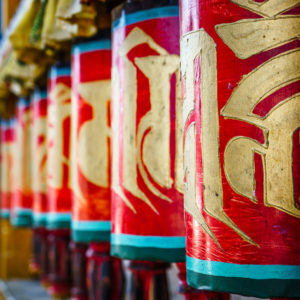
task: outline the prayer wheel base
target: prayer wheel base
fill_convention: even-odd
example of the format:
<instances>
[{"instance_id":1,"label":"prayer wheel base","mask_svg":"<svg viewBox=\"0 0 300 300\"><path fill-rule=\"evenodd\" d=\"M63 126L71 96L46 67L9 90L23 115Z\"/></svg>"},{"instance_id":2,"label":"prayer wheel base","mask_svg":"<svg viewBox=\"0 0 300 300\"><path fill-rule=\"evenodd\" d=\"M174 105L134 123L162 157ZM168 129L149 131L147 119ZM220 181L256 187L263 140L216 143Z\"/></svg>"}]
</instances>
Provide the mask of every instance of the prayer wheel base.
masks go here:
<instances>
[{"instance_id":1,"label":"prayer wheel base","mask_svg":"<svg viewBox=\"0 0 300 300\"><path fill-rule=\"evenodd\" d=\"M124 276L123 272L122 263L120 259L110 256L110 244L107 242L100 242L98 243L91 243L87 253L88 266L87 267L87 277L89 296L89 300L103 300L107 299L114 300L118 300L123 299L123 290Z\"/></svg>"},{"instance_id":2,"label":"prayer wheel base","mask_svg":"<svg viewBox=\"0 0 300 300\"><path fill-rule=\"evenodd\" d=\"M70 244L71 253L72 259L72 269L73 285L71 290L72 300L88 300L88 295L86 281L86 252L88 247L87 244L81 243L77 243L73 241Z\"/></svg>"},{"instance_id":3,"label":"prayer wheel base","mask_svg":"<svg viewBox=\"0 0 300 300\"><path fill-rule=\"evenodd\" d=\"M31 231L33 231L32 242L32 250L33 248L32 258L30 262L30 271L32 275L36 276L40 275L41 271L41 248L43 229L41 228L35 228Z\"/></svg>"},{"instance_id":4,"label":"prayer wheel base","mask_svg":"<svg viewBox=\"0 0 300 300\"><path fill-rule=\"evenodd\" d=\"M46 288L48 288L50 284L49 281L48 274L49 276L49 265L48 248L49 250L48 241L48 235L49 231L45 228L40 228L42 229L41 236L41 245L40 243L41 251L41 262L40 260L41 266L41 274L40 272L41 284Z\"/></svg>"},{"instance_id":5,"label":"prayer wheel base","mask_svg":"<svg viewBox=\"0 0 300 300\"><path fill-rule=\"evenodd\" d=\"M50 295L54 298L66 298L70 296L71 292L71 264L69 244L70 242L70 230L66 229L59 229L55 230L49 230L48 240L49 252L48 250L49 260L49 277L48 275L50 285L49 290Z\"/></svg>"},{"instance_id":6,"label":"prayer wheel base","mask_svg":"<svg viewBox=\"0 0 300 300\"><path fill-rule=\"evenodd\" d=\"M132 300L144 300L148 299L159 300L168 300L169 298L168 282L167 277L167 269L171 266L167 263L154 262L146 261L130 261L128 268L130 275L128 286L127 297Z\"/></svg>"}]
</instances>

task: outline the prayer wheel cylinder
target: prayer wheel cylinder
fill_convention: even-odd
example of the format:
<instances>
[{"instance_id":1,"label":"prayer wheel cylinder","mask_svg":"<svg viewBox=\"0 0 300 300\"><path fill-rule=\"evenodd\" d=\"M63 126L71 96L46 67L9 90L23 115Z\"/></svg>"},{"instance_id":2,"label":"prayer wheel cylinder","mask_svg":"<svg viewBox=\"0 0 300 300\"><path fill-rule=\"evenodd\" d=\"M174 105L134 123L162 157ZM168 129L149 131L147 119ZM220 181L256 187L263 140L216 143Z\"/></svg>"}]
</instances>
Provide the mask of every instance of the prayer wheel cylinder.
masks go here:
<instances>
[{"instance_id":1,"label":"prayer wheel cylinder","mask_svg":"<svg viewBox=\"0 0 300 300\"><path fill-rule=\"evenodd\" d=\"M179 69L179 9L174 1L128 1L113 10L112 41L112 135L113 143L112 150L113 156L112 179L112 239L111 254L124 259L130 259L128 270L131 274L129 280L130 289L129 294L130 299L148 299L149 295L154 295L153 299L169 299L166 272L171 262L185 262L185 232L183 218L183 195L182 148L181 99ZM160 289L162 298L157 295Z\"/></svg>"},{"instance_id":2,"label":"prayer wheel cylinder","mask_svg":"<svg viewBox=\"0 0 300 300\"><path fill-rule=\"evenodd\" d=\"M118 258L109 257L109 251L94 251L95 244L99 243L97 250L102 249L110 241L111 221L111 161L110 157L111 141L110 109L111 97L111 52L110 30L100 30L97 35L89 39L78 39L72 47L72 89L73 93L72 104L72 154L73 198L72 231L73 248L76 252L76 244L94 244L89 250L88 268L101 269L102 260L97 261L97 255L106 256L107 264L117 265ZM105 293L100 282L103 278L97 276L93 278L88 278L89 281L99 280L98 284L94 285L95 291L89 291L89 299L99 299L94 296ZM109 280L116 283L108 288L117 290L123 283L117 280L122 269L119 262L119 269L111 268L114 272L104 276L112 276ZM73 269L77 270L80 266L73 265ZM78 292L80 286L73 289ZM78 277L78 273L74 273L74 277ZM108 293L113 294L113 290ZM86 287L81 285L82 289ZM73 264L77 263L76 259Z\"/></svg>"},{"instance_id":3,"label":"prayer wheel cylinder","mask_svg":"<svg viewBox=\"0 0 300 300\"><path fill-rule=\"evenodd\" d=\"M219 0L215 1L195 0L181 0L181 70L183 97L185 205L185 220L187 231L187 281L194 288L221 291L265 298L274 297L300 297L300 248L298 231L300 227L299 182L300 149L299 144L300 107L299 94L299 5L298 1L288 1Z\"/></svg>"},{"instance_id":4,"label":"prayer wheel cylinder","mask_svg":"<svg viewBox=\"0 0 300 300\"><path fill-rule=\"evenodd\" d=\"M11 201L12 197L13 185L13 172L15 160L14 157L15 131L16 118L9 118L7 119L2 119L1 122L1 219L9 219L10 217Z\"/></svg>"},{"instance_id":5,"label":"prayer wheel cylinder","mask_svg":"<svg viewBox=\"0 0 300 300\"><path fill-rule=\"evenodd\" d=\"M16 109L16 118L15 139L16 139L14 151L15 162L13 171L14 175L13 194L11 206L11 222L14 226L21 227L31 227L32 223L32 188L31 149L31 131L32 127L31 116L31 106L29 98L19 98Z\"/></svg>"},{"instance_id":6,"label":"prayer wheel cylinder","mask_svg":"<svg viewBox=\"0 0 300 300\"><path fill-rule=\"evenodd\" d=\"M49 211L47 197L47 100L47 91L42 89L36 89L33 95L32 105L32 158L32 173L33 205L33 226L36 228L45 228L47 224L47 215Z\"/></svg>"},{"instance_id":7,"label":"prayer wheel cylinder","mask_svg":"<svg viewBox=\"0 0 300 300\"><path fill-rule=\"evenodd\" d=\"M112 254L127 259L173 262L184 261L185 235L183 216L182 138L179 66L179 29L178 6L151 7L142 11L139 6L126 3L123 7L119 7L114 10L116 17L113 23L113 31L112 102L113 167L112 174ZM136 12L127 13L132 10Z\"/></svg>"},{"instance_id":8,"label":"prayer wheel cylinder","mask_svg":"<svg viewBox=\"0 0 300 300\"><path fill-rule=\"evenodd\" d=\"M31 106L32 110L32 143L31 147L32 155L32 174L33 218L33 256L31 264L31 268L34 272L42 274L46 273L40 268L46 264L41 262L44 257L42 252L46 245L42 245L46 240L45 238L48 208L47 195L47 90L38 88L37 87L32 96ZM41 280L45 282L45 278Z\"/></svg>"},{"instance_id":9,"label":"prayer wheel cylinder","mask_svg":"<svg viewBox=\"0 0 300 300\"><path fill-rule=\"evenodd\" d=\"M49 212L47 216L47 229L49 229L48 238L49 271L50 293L53 297L61 298L66 297L70 294L71 284L71 261L69 245L70 239L71 211L72 207L71 186L70 161L70 139L71 135L70 131L71 123L71 73L70 64L63 62L59 62L51 68L48 89L48 127L47 136L48 146L47 191L49 204Z\"/></svg>"}]
</instances>

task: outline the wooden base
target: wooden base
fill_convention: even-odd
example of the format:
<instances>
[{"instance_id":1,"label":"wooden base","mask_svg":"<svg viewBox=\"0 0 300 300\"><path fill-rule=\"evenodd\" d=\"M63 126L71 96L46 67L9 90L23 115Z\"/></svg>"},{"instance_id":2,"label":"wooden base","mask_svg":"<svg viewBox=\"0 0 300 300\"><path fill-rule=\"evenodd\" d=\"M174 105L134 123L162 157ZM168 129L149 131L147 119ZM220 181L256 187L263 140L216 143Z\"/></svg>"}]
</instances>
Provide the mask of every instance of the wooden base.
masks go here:
<instances>
[{"instance_id":1,"label":"wooden base","mask_svg":"<svg viewBox=\"0 0 300 300\"><path fill-rule=\"evenodd\" d=\"M41 248L42 240L43 228L35 228L31 231L33 232L32 237L32 257L30 263L30 269L32 274L37 276L40 275L41 271L41 254L42 246Z\"/></svg>"},{"instance_id":2,"label":"wooden base","mask_svg":"<svg viewBox=\"0 0 300 300\"><path fill-rule=\"evenodd\" d=\"M72 300L88 300L88 294L86 280L86 273L87 275L86 269L87 261L86 257L86 253L88 246L87 244L81 243L77 243L73 241L70 244L71 254L72 260L71 258L72 264L72 277L73 279L71 292Z\"/></svg>"},{"instance_id":3,"label":"wooden base","mask_svg":"<svg viewBox=\"0 0 300 300\"><path fill-rule=\"evenodd\" d=\"M49 251L48 237L49 231L45 228L43 228L43 230L41 233L41 255L40 259L41 269L40 275L41 283L44 287L49 287L50 283L49 282L49 262L48 249Z\"/></svg>"},{"instance_id":4,"label":"wooden base","mask_svg":"<svg viewBox=\"0 0 300 300\"><path fill-rule=\"evenodd\" d=\"M128 285L128 291L126 291L126 298L133 300L168 300L169 298L168 282L167 277L167 270L170 265L166 263L162 263L146 261L130 261L128 268L128 270L130 273Z\"/></svg>"},{"instance_id":5,"label":"wooden base","mask_svg":"<svg viewBox=\"0 0 300 300\"><path fill-rule=\"evenodd\" d=\"M88 249L87 254L87 277L89 300L104 300L108 299L113 300L120 300L124 299L124 291L123 287L124 281L124 277L122 265L121 260L110 256L110 244L107 242L101 242L97 243L91 243Z\"/></svg>"},{"instance_id":6,"label":"wooden base","mask_svg":"<svg viewBox=\"0 0 300 300\"><path fill-rule=\"evenodd\" d=\"M50 285L49 290L50 295L54 298L66 298L70 296L71 292L72 277L71 274L71 258L69 246L70 240L70 231L67 229L58 229L56 230L50 230L48 236L48 243L49 251L48 249L49 261L49 273L48 277Z\"/></svg>"}]
</instances>

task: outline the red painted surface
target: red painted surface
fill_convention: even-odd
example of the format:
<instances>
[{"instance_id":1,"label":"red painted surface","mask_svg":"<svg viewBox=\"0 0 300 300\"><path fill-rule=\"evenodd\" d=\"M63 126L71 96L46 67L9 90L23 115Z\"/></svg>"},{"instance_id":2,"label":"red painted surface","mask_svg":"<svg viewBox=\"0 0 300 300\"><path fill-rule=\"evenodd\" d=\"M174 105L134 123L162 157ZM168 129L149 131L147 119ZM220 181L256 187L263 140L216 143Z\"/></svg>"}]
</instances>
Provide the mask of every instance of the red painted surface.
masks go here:
<instances>
[{"instance_id":1,"label":"red painted surface","mask_svg":"<svg viewBox=\"0 0 300 300\"><path fill-rule=\"evenodd\" d=\"M110 80L111 76L111 50L103 49L85 52L74 52L72 59L72 88L74 96L74 102L77 102L76 106L78 117L74 124L76 132L75 141L71 144L76 147L73 164L78 175L77 182L82 198L79 197L77 193L73 191L73 213L72 218L77 221L110 221L111 194L110 185L110 170L111 166L110 151L111 142L109 135L105 140L108 148L107 152L108 168L106 171L108 175L109 181L108 187L100 186L99 184L91 182L84 174L80 167L77 149L80 143L79 134L82 129L85 125L91 126L92 122L98 116L96 111L100 107L94 107L90 101L82 96L78 89L80 85L83 89L85 84L94 83L98 81ZM107 117L107 126L110 127L110 99L108 99L107 106L108 113ZM97 92L101 93L101 87ZM89 148L85 153L88 155ZM110 86L110 81L106 83ZM97 139L97 135L93 138ZM87 144L86 148L90 147Z\"/></svg>"},{"instance_id":2,"label":"red painted surface","mask_svg":"<svg viewBox=\"0 0 300 300\"><path fill-rule=\"evenodd\" d=\"M43 148L46 148L47 140L47 127L42 128L44 127L38 124L43 121L47 122L47 98L40 97L39 99L35 99L32 102L32 127L33 135L32 133L33 142L32 140L33 150L33 156L37 159L32 163L38 163L38 167L40 171L40 176L43 176L42 172L47 166L47 151L43 151ZM42 192L43 188L46 183L46 177L44 182L33 182L33 213L46 213L49 211L48 204L47 192ZM40 128L44 129L46 130L40 130ZM35 180L35 177L32 178Z\"/></svg>"},{"instance_id":3,"label":"red painted surface","mask_svg":"<svg viewBox=\"0 0 300 300\"><path fill-rule=\"evenodd\" d=\"M202 200L197 203L200 211L208 225L212 230L222 249L212 239L194 219L186 212L185 219L187 230L187 255L200 259L245 264L269 264L300 265L300 243L298 237L298 230L300 226L300 219L274 207L269 207L264 204L263 186L264 178L261 154L254 153L256 193L257 204L235 192L229 184L224 174L224 151L229 140L236 136L240 136L252 138L260 143L264 143L264 136L261 128L242 121L224 118L220 112L243 77L270 59L278 55L299 47L299 41L291 41L245 59L238 58L232 50L225 44L216 31L216 25L247 19L259 19L263 17L227 0L216 0L210 1L198 0L182 1L181 1L181 35L203 28L215 42L217 53L217 89L219 116L220 158L223 192L223 208L228 217L260 247L253 245L242 239L237 233L215 218L210 216L204 211ZM195 101L196 109L185 125L185 131L191 122L196 121L196 134L197 174L196 185L201 199L203 194L202 175L201 146L200 141L201 131L200 82L195 75ZM299 80L280 89L274 91L253 109L253 113L264 117L276 105L285 99L300 92ZM299 210L299 128L294 134L292 160L295 200L296 206ZM201 74L200 60L195 61L195 69ZM284 14L299 14L299 9L294 8ZM186 83L183 77L183 94L184 96Z\"/></svg>"},{"instance_id":4,"label":"red painted surface","mask_svg":"<svg viewBox=\"0 0 300 300\"><path fill-rule=\"evenodd\" d=\"M15 122L10 124L12 125L3 127L3 122L1 125L1 176L5 176L8 181L7 189L1 188L1 209L6 209L10 210L11 206L13 176L13 168L14 160L13 149L15 141ZM7 168L4 168L4 164L7 165ZM5 123L7 124L7 120Z\"/></svg>"},{"instance_id":5,"label":"red painted surface","mask_svg":"<svg viewBox=\"0 0 300 300\"><path fill-rule=\"evenodd\" d=\"M32 210L33 200L32 188L31 179L31 165L27 162L31 160L31 155L30 150L31 144L30 135L32 123L31 106L29 102L24 102L21 98L17 105L16 114L16 128L15 132L16 144L17 145L14 150L15 159L16 163L13 170L15 178L14 177L15 182L12 200L12 211L13 215L16 208L21 209L28 209ZM27 157L24 155L28 155Z\"/></svg>"},{"instance_id":6,"label":"red painted surface","mask_svg":"<svg viewBox=\"0 0 300 300\"><path fill-rule=\"evenodd\" d=\"M115 116L113 107L112 119L114 123L117 118L120 123L119 131L120 131L118 155L120 168L117 174L121 190L135 209L136 213L124 203L124 197L120 197L114 185L112 195L112 223L112 233L118 233L148 236L184 236L183 211L183 194L175 186L175 150L176 136L175 137L176 105L176 73L171 74L170 79L170 96L169 100L170 106L170 116L169 120L170 124L170 148L168 149L170 158L170 176L173 184L168 188L158 184L143 161L143 167L152 185L163 195L171 200L171 202L166 201L160 196L154 194L144 180L141 174L140 169L136 162L137 176L137 187L149 200L157 212L142 200L124 186L123 162L124 156L124 131L125 127L124 122L124 95L130 92L125 89L124 82L126 76L124 72L124 61L119 55L120 48L132 31L138 29L142 31L142 36L147 37L153 40L157 47L161 47L171 55L179 56L179 26L177 17L163 17L155 19L147 20L119 28L113 31L113 67L119 75L120 93L120 114ZM136 136L141 128L141 121L145 116L149 116L151 110L150 93L150 81L136 64L136 58L145 58L151 56L157 57L161 54L156 51L149 42L145 41L135 46L127 53L126 57L133 65L136 70L136 99L132 99L136 104ZM142 133L141 152L142 153L145 140L148 134L155 130L149 125L147 129ZM116 95L116 82L113 82L113 101L118 101ZM132 136L134 147L138 150L137 137ZM157 74L161 71L158 68ZM143 160L143 153L140 158ZM112 135L116 135L115 130ZM161 124L162 128L166 125ZM158 148L162 145L157 144Z\"/></svg>"},{"instance_id":7,"label":"red painted surface","mask_svg":"<svg viewBox=\"0 0 300 300\"><path fill-rule=\"evenodd\" d=\"M71 190L70 185L71 183L69 166L70 154L70 142L71 112L71 106L70 108L71 100L70 98L71 94L71 76L58 76L49 78L48 91L48 163L50 164L48 168L48 190L49 212L53 213L57 212L62 213L70 213L72 206ZM55 126L61 126L62 133L61 137L62 139L61 143L62 147L58 150L64 158L64 160L61 164L60 169L62 173L60 185L60 189L51 185L51 178L56 171L51 164L49 153L51 147L59 147L57 139L60 137L56 136L49 138L49 130ZM51 99L50 95L59 84L63 84L65 91L60 94L59 92L55 95L60 96L65 92L70 92L69 97L62 101L59 110L63 108L64 105L69 112L61 121L58 117L58 113L51 113L50 107L52 106L57 99ZM54 161L60 157L55 156ZM57 124L62 121L62 124Z\"/></svg>"}]
</instances>

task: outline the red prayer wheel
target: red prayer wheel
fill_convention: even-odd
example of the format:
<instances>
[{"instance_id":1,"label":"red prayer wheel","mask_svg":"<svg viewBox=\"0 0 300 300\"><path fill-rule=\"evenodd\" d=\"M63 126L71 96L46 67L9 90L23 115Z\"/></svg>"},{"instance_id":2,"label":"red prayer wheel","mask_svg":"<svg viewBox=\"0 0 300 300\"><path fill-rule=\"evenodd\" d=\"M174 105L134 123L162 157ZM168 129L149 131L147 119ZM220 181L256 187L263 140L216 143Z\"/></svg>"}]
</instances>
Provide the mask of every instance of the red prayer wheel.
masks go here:
<instances>
[{"instance_id":1,"label":"red prayer wheel","mask_svg":"<svg viewBox=\"0 0 300 300\"><path fill-rule=\"evenodd\" d=\"M116 279L122 271L121 265L118 259L109 256L109 251L103 249L110 240L111 222L111 163L110 154L111 142L110 113L111 91L111 51L110 30L99 30L97 35L89 39L78 39L72 47L72 144L73 207L72 220L72 236L74 252L79 253L82 243L88 244L93 243L89 250L88 268L93 269L96 273L101 270L103 259L112 266L118 264L119 268L105 275L101 273L94 278L88 278L88 281L100 280L95 286L95 291L89 290L89 299L99 299L94 296L107 293L109 288L117 290L123 283ZM72 297L76 297L75 293L82 294L86 285L76 286ZM104 291L100 283L101 280L112 281L114 285L106 286ZM73 261L73 269L77 271L80 266L76 266L78 259ZM79 277L77 272L73 277ZM98 255L103 258L97 260ZM101 278L101 274L107 278ZM100 251L95 251L95 247ZM85 268L81 272L86 272ZM80 283L79 279L75 281Z\"/></svg>"},{"instance_id":2,"label":"red prayer wheel","mask_svg":"<svg viewBox=\"0 0 300 300\"><path fill-rule=\"evenodd\" d=\"M47 109L48 117L48 129L47 134L48 148L47 189L49 212L47 216L47 227L49 230L48 239L49 271L50 292L53 297L65 297L69 295L71 286L71 275L70 252L69 245L70 239L71 211L72 207L70 165L70 143L71 111L71 73L70 64L59 62L51 68L48 89L48 105Z\"/></svg>"},{"instance_id":3,"label":"red prayer wheel","mask_svg":"<svg viewBox=\"0 0 300 300\"><path fill-rule=\"evenodd\" d=\"M183 101L184 143L185 215L187 231L187 282L195 288L222 291L266 298L271 297L300 297L300 247L298 233L300 227L299 184L300 149L299 144L300 107L299 94L299 5L298 1L284 1L220 0L216 1L189 0L181 2L181 62Z\"/></svg>"},{"instance_id":4,"label":"red prayer wheel","mask_svg":"<svg viewBox=\"0 0 300 300\"><path fill-rule=\"evenodd\" d=\"M33 95L31 104L32 108L32 157L35 159L32 159L32 182L33 204L33 225L38 228L42 227L46 227L47 223L48 204L47 197L47 91L42 89L36 89Z\"/></svg>"},{"instance_id":5,"label":"red prayer wheel","mask_svg":"<svg viewBox=\"0 0 300 300\"><path fill-rule=\"evenodd\" d=\"M113 151L112 190L112 254L125 259L131 259L173 262L184 261L185 245L185 233L183 219L183 202L182 141L179 63L179 22L177 6L166 6L142 10L137 6L127 4L120 8L116 8L113 14L118 15L113 23L113 40L112 49L113 53L112 96L113 101L112 112ZM135 12L126 13L135 9Z\"/></svg>"},{"instance_id":6,"label":"red prayer wheel","mask_svg":"<svg viewBox=\"0 0 300 300\"><path fill-rule=\"evenodd\" d=\"M166 272L170 262L183 262L185 258L185 232L183 218L183 206L182 137L179 62L179 27L178 6L171 1L128 2L114 9L112 31L113 42L112 47L112 122L113 151L112 184L112 255L131 260L128 269L131 273L130 280L130 299L139 299L146 298L151 294L157 298L160 292L160 299L169 299Z\"/></svg>"},{"instance_id":7,"label":"red prayer wheel","mask_svg":"<svg viewBox=\"0 0 300 300\"><path fill-rule=\"evenodd\" d=\"M46 242L46 228L48 208L47 193L47 90L39 88L36 88L32 96L31 106L32 112L32 143L31 154L34 159L32 159L32 175L33 215L33 258L31 262L31 268L33 272L41 273L42 281L45 282L45 271L40 268L46 263L41 261L46 257L42 253L46 246L41 244Z\"/></svg>"},{"instance_id":8,"label":"red prayer wheel","mask_svg":"<svg viewBox=\"0 0 300 300\"><path fill-rule=\"evenodd\" d=\"M15 160L14 158L15 130L15 126L16 120L13 118L1 119L1 145L0 143L1 149L1 219L9 219L10 217L11 201L12 197L13 185L13 172Z\"/></svg>"},{"instance_id":9,"label":"red prayer wheel","mask_svg":"<svg viewBox=\"0 0 300 300\"><path fill-rule=\"evenodd\" d=\"M101 242L110 240L111 220L110 170L111 168L110 151L111 139L110 116L111 82L111 43L109 38L98 38L100 37L76 43L73 47L72 52L72 89L73 93L72 104L72 155L73 197L72 226L72 239L76 242Z\"/></svg>"},{"instance_id":10,"label":"red prayer wheel","mask_svg":"<svg viewBox=\"0 0 300 300\"><path fill-rule=\"evenodd\" d=\"M17 103L16 113L15 144L14 154L15 158L14 171L14 175L13 194L11 206L11 221L14 226L29 227L32 225L32 180L31 157L31 109L30 100L27 98L20 98Z\"/></svg>"}]
</instances>

